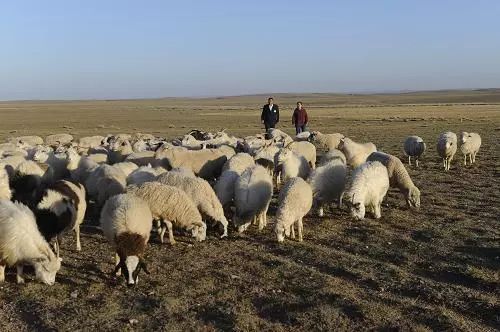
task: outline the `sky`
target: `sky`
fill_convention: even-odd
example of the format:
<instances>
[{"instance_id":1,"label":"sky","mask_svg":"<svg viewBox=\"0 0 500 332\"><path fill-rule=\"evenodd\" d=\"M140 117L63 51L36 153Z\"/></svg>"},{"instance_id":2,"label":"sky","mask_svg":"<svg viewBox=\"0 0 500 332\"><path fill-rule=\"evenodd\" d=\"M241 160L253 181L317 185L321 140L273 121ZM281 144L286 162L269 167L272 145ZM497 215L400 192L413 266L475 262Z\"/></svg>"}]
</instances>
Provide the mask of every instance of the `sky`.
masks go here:
<instances>
[{"instance_id":1,"label":"sky","mask_svg":"<svg viewBox=\"0 0 500 332\"><path fill-rule=\"evenodd\" d=\"M373 92L500 87L500 1L496 0L415 0L269 1L200 1L54 0L15 1L0 1L0 100L35 99L104 99L188 96L214 96L287 92Z\"/></svg>"}]
</instances>

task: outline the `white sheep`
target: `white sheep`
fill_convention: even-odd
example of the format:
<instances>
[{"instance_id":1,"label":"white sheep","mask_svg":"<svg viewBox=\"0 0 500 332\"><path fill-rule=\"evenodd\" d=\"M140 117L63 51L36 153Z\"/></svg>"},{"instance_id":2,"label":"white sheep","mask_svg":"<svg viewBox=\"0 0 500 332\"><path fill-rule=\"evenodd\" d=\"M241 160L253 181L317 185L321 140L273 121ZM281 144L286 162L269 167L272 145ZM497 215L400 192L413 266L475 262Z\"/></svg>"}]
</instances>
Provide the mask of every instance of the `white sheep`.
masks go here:
<instances>
[{"instance_id":1,"label":"white sheep","mask_svg":"<svg viewBox=\"0 0 500 332\"><path fill-rule=\"evenodd\" d=\"M34 203L44 187L52 183L53 181L53 171L50 166L44 171L35 161L27 160L18 165L13 176L10 178L12 193L12 198L14 201L18 201L31 206L31 203Z\"/></svg>"},{"instance_id":2,"label":"white sheep","mask_svg":"<svg viewBox=\"0 0 500 332\"><path fill-rule=\"evenodd\" d=\"M183 190L192 200L202 215L202 216L207 217L220 224L223 228L222 237L227 236L227 230L228 222L224 214L224 211L221 203L209 183L205 180L197 177L193 178L184 176L180 173L172 172L167 172L158 176L157 181L164 184L176 187Z\"/></svg>"},{"instance_id":3,"label":"white sheep","mask_svg":"<svg viewBox=\"0 0 500 332\"><path fill-rule=\"evenodd\" d=\"M389 187L389 177L386 167L381 163L377 161L372 161L370 162L366 162L355 169L352 175L351 183L346 195L348 197L347 204L349 205L353 218L360 220L364 219L366 211L366 208L370 209L376 219L381 218L381 205Z\"/></svg>"},{"instance_id":4,"label":"white sheep","mask_svg":"<svg viewBox=\"0 0 500 332\"><path fill-rule=\"evenodd\" d=\"M340 142L339 146L339 150L341 150L345 155L347 159L347 163L352 167L355 168L359 166L365 162L367 157L373 152L377 150L375 145L371 142L367 143L359 143L355 142L348 137L344 137Z\"/></svg>"},{"instance_id":5,"label":"white sheep","mask_svg":"<svg viewBox=\"0 0 500 332\"><path fill-rule=\"evenodd\" d=\"M345 162L340 158L333 158L327 162L323 163L312 172L308 179L308 181L312 189L315 207L318 209L318 214L321 218L324 214L323 209L323 205L337 201L339 208L342 204L342 198L345 190L347 170Z\"/></svg>"},{"instance_id":6,"label":"white sheep","mask_svg":"<svg viewBox=\"0 0 500 332\"><path fill-rule=\"evenodd\" d=\"M70 173L71 179L77 182L85 184L90 174L99 167L99 164L89 158L85 156L81 156L73 149L71 148L66 151L67 168Z\"/></svg>"},{"instance_id":7,"label":"white sheep","mask_svg":"<svg viewBox=\"0 0 500 332\"><path fill-rule=\"evenodd\" d=\"M481 144L481 136L477 133L461 132L461 143L460 149L464 157L464 165L468 164L467 163L467 155L469 158L470 164L475 163L475 159L476 155L480 148Z\"/></svg>"},{"instance_id":8,"label":"white sheep","mask_svg":"<svg viewBox=\"0 0 500 332\"><path fill-rule=\"evenodd\" d=\"M404 165L399 158L392 155L381 152L373 152L367 159L367 161L380 161L387 169L391 187L398 188L405 198L406 202L409 207L413 207L420 208L420 190L415 186Z\"/></svg>"},{"instance_id":9,"label":"white sheep","mask_svg":"<svg viewBox=\"0 0 500 332\"><path fill-rule=\"evenodd\" d=\"M121 169L124 174L128 177L130 174L139 168L139 166L134 163L126 161L124 162L122 162L114 164L113 167Z\"/></svg>"},{"instance_id":10,"label":"white sheep","mask_svg":"<svg viewBox=\"0 0 500 332\"><path fill-rule=\"evenodd\" d=\"M42 138L38 136L21 136L19 137L9 138L7 142L12 143L18 145L30 146L34 146L43 144L44 142Z\"/></svg>"},{"instance_id":11,"label":"white sheep","mask_svg":"<svg viewBox=\"0 0 500 332\"><path fill-rule=\"evenodd\" d=\"M457 135L452 132L444 132L438 137L437 148L438 155L442 158L445 171L448 171L450 168L451 162L457 150Z\"/></svg>"},{"instance_id":12,"label":"white sheep","mask_svg":"<svg viewBox=\"0 0 500 332\"><path fill-rule=\"evenodd\" d=\"M46 136L45 140L45 144L48 146L56 147L60 145L66 145L72 142L73 140L73 136L69 134L63 133L59 134L55 134Z\"/></svg>"},{"instance_id":13,"label":"white sheep","mask_svg":"<svg viewBox=\"0 0 500 332\"><path fill-rule=\"evenodd\" d=\"M78 140L78 144L77 144L80 149L84 149L87 150L91 148L99 147L103 142L105 138L103 136L95 135L97 136L82 137Z\"/></svg>"},{"instance_id":14,"label":"white sheep","mask_svg":"<svg viewBox=\"0 0 500 332\"><path fill-rule=\"evenodd\" d=\"M53 169L54 175L54 180L59 180L67 177L69 174L67 167L68 162L66 158L66 153L56 153L51 149L38 149L35 153L33 157L33 161L49 165Z\"/></svg>"},{"instance_id":15,"label":"white sheep","mask_svg":"<svg viewBox=\"0 0 500 332\"><path fill-rule=\"evenodd\" d=\"M133 149L131 144L128 139L117 138L117 139L110 143L109 150L108 159L110 164L112 164L124 161L129 155L133 153Z\"/></svg>"},{"instance_id":16,"label":"white sheep","mask_svg":"<svg viewBox=\"0 0 500 332\"><path fill-rule=\"evenodd\" d=\"M299 156L303 156L308 162L311 168L314 169L316 165L316 161L317 155L315 146L311 143L306 141L294 141L287 145L286 147L291 150L298 154Z\"/></svg>"},{"instance_id":17,"label":"white sheep","mask_svg":"<svg viewBox=\"0 0 500 332\"><path fill-rule=\"evenodd\" d=\"M0 200L10 200L12 195L12 194L9 183L9 176L7 172L4 168L0 168Z\"/></svg>"},{"instance_id":18,"label":"white sheep","mask_svg":"<svg viewBox=\"0 0 500 332\"><path fill-rule=\"evenodd\" d=\"M141 166L128 175L126 180L128 185L138 185L146 182L150 182L155 180L159 176L167 171L161 167L153 168L150 166Z\"/></svg>"},{"instance_id":19,"label":"white sheep","mask_svg":"<svg viewBox=\"0 0 500 332\"><path fill-rule=\"evenodd\" d=\"M255 163L253 157L246 153L238 153L231 157L224 165L222 169L223 171L221 175L217 181L214 187L215 192L223 207L226 208L231 204L234 198L234 184L240 175L249 167L253 166Z\"/></svg>"},{"instance_id":20,"label":"white sheep","mask_svg":"<svg viewBox=\"0 0 500 332\"><path fill-rule=\"evenodd\" d=\"M331 149L322 156L319 163L320 166L325 164L333 160L338 160L342 162L343 164L347 164L345 155L339 150L335 149Z\"/></svg>"},{"instance_id":21,"label":"white sheep","mask_svg":"<svg viewBox=\"0 0 500 332\"><path fill-rule=\"evenodd\" d=\"M344 135L340 133L324 134L318 131L313 131L310 136L310 140L312 143L317 144L320 148L325 149L328 151L334 149L338 149L340 144L340 141L345 137Z\"/></svg>"},{"instance_id":22,"label":"white sheep","mask_svg":"<svg viewBox=\"0 0 500 332\"><path fill-rule=\"evenodd\" d=\"M310 164L308 162L303 156L299 155L295 152L287 148L282 148L276 157L275 165L277 169L277 183L286 182L290 178L296 177L300 177L306 180L311 170Z\"/></svg>"},{"instance_id":23,"label":"white sheep","mask_svg":"<svg viewBox=\"0 0 500 332\"><path fill-rule=\"evenodd\" d=\"M407 137L404 143L404 151L405 153L408 157L408 163L411 167L411 158L413 157L415 160L416 167L418 167L419 160L421 156L425 151L426 149L426 145L422 138L418 136L411 136Z\"/></svg>"},{"instance_id":24,"label":"white sheep","mask_svg":"<svg viewBox=\"0 0 500 332\"><path fill-rule=\"evenodd\" d=\"M146 264L144 260L144 255L152 227L152 215L147 202L140 198L132 194L121 194L112 197L107 200L101 212L100 221L101 228L106 238L114 247L116 254L115 274L120 275L122 271L129 287L138 283L138 273L142 269L149 274Z\"/></svg>"},{"instance_id":25,"label":"white sheep","mask_svg":"<svg viewBox=\"0 0 500 332\"><path fill-rule=\"evenodd\" d=\"M16 170L20 164L26 161L25 157L18 155L14 155L16 156L10 156L0 159L0 167L6 170L9 176L9 177L13 177L15 173Z\"/></svg>"},{"instance_id":26,"label":"white sheep","mask_svg":"<svg viewBox=\"0 0 500 332\"><path fill-rule=\"evenodd\" d=\"M112 167L104 167L102 175L97 181L97 203L100 205L104 204L106 200L115 195L125 192L126 187L127 183L127 178L121 169L117 168L110 166Z\"/></svg>"},{"instance_id":27,"label":"white sheep","mask_svg":"<svg viewBox=\"0 0 500 332\"><path fill-rule=\"evenodd\" d=\"M267 225L267 212L272 197L273 189L272 179L265 168L259 165L256 165L245 170L235 183L235 204L236 210L233 219L233 223L240 233L244 232L248 227L252 221L256 224L258 218L258 227L260 231Z\"/></svg>"},{"instance_id":28,"label":"white sheep","mask_svg":"<svg viewBox=\"0 0 500 332\"><path fill-rule=\"evenodd\" d=\"M147 166L148 164L154 167L159 166L160 164L160 160L156 159L154 151L143 151L141 152L136 152L132 153L125 158L125 161L134 163L139 166Z\"/></svg>"},{"instance_id":29,"label":"white sheep","mask_svg":"<svg viewBox=\"0 0 500 332\"><path fill-rule=\"evenodd\" d=\"M175 244L175 240L173 234L173 226L188 230L197 241L204 241L206 237L206 225L203 221L200 213L191 199L184 191L178 188L157 182L149 182L136 186L129 186L126 191L145 200L149 205L153 219L160 222L157 230L160 237L160 240L163 244L165 231L168 230L169 240L170 244Z\"/></svg>"},{"instance_id":30,"label":"white sheep","mask_svg":"<svg viewBox=\"0 0 500 332\"><path fill-rule=\"evenodd\" d=\"M313 196L311 188L307 182L300 178L296 177L288 180L284 185L278 197L278 208L276 214L275 234L276 233L278 242L283 242L285 235L295 238L294 225L297 224L298 232L298 241L302 243L303 237L303 218L310 210L312 206Z\"/></svg>"},{"instance_id":31,"label":"white sheep","mask_svg":"<svg viewBox=\"0 0 500 332\"><path fill-rule=\"evenodd\" d=\"M0 200L0 282L5 282L5 266L17 266L17 283L24 283L23 272L23 265L25 264L33 266L35 271L36 279L46 284L51 285L55 284L55 277L61 266L61 259L56 257L47 241L43 237L39 231L37 225L33 212L26 206L20 203L13 203L7 200Z\"/></svg>"}]
</instances>

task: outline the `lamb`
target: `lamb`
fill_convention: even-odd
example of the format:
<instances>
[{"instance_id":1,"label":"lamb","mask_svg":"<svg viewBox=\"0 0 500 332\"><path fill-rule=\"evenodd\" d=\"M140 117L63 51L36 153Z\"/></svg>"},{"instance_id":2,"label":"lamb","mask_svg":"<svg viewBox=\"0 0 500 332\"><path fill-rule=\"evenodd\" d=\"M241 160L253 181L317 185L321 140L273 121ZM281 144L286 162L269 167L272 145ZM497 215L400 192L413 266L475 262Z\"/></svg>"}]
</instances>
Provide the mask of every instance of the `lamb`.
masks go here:
<instances>
[{"instance_id":1,"label":"lamb","mask_svg":"<svg viewBox=\"0 0 500 332\"><path fill-rule=\"evenodd\" d=\"M163 148L156 151L156 158L160 160L163 167L167 169L182 167L189 168L197 175L207 180L212 180L220 176L224 163L235 154L234 148L227 146L222 146L216 149L192 150L184 150L176 148L164 150Z\"/></svg>"},{"instance_id":2,"label":"lamb","mask_svg":"<svg viewBox=\"0 0 500 332\"><path fill-rule=\"evenodd\" d=\"M55 256L48 243L39 232L33 212L27 207L20 203L13 203L7 200L0 200L0 282L5 282L5 275L4 271L6 266L17 266L17 283L24 283L23 272L23 265L25 264L33 266L35 271L36 279L48 285L53 285L55 282L55 277L61 266L61 259Z\"/></svg>"},{"instance_id":3,"label":"lamb","mask_svg":"<svg viewBox=\"0 0 500 332\"><path fill-rule=\"evenodd\" d=\"M255 224L259 218L259 230L261 230L267 225L267 212L272 196L273 190L272 179L265 168L259 165L256 165L245 170L235 184L235 203L236 211L233 220L233 222L239 233L244 232L253 220Z\"/></svg>"},{"instance_id":4,"label":"lamb","mask_svg":"<svg viewBox=\"0 0 500 332\"><path fill-rule=\"evenodd\" d=\"M282 148L276 157L275 163L277 170L277 183L279 184L281 179L285 183L289 178L296 177L300 177L306 179L309 175L311 169L309 164L305 158L301 156L287 148Z\"/></svg>"},{"instance_id":5,"label":"lamb","mask_svg":"<svg viewBox=\"0 0 500 332\"><path fill-rule=\"evenodd\" d=\"M408 206L418 208L420 207L420 191L414 184L400 159L392 155L381 152L373 152L367 159L367 161L380 161L387 169L391 187L398 188L404 196Z\"/></svg>"},{"instance_id":6,"label":"lamb","mask_svg":"<svg viewBox=\"0 0 500 332\"><path fill-rule=\"evenodd\" d=\"M214 187L215 192L223 207L227 209L232 202L234 198L234 184L238 178L243 172L246 168L253 166L255 163L253 158L249 154L245 153L238 153L233 156L225 163L223 167L223 171L220 177L217 181Z\"/></svg>"},{"instance_id":7,"label":"lamb","mask_svg":"<svg viewBox=\"0 0 500 332\"><path fill-rule=\"evenodd\" d=\"M478 133L474 133L462 132L461 135L461 139L462 145L461 143L460 149L464 157L464 165L468 164L467 163L467 155L469 158L470 164L475 163L475 159L476 155L480 148L481 144L481 137Z\"/></svg>"},{"instance_id":8,"label":"lamb","mask_svg":"<svg viewBox=\"0 0 500 332\"><path fill-rule=\"evenodd\" d=\"M287 181L280 192L278 200L278 209L276 215L275 233L276 233L278 242L283 242L285 235L295 238L294 224L297 224L298 232L298 241L302 243L303 237L303 226L302 219L311 210L313 199L313 194L311 188L307 182L300 178L296 177Z\"/></svg>"},{"instance_id":9,"label":"lamb","mask_svg":"<svg viewBox=\"0 0 500 332\"><path fill-rule=\"evenodd\" d=\"M144 259L144 255L152 227L152 215L147 202L140 198L132 194L119 194L107 200L101 212L100 221L101 228L106 238L113 246L116 253L115 257L116 261L114 273L119 276L123 270L128 286L132 286L138 284L138 274L142 268L148 275L149 273Z\"/></svg>"},{"instance_id":10,"label":"lamb","mask_svg":"<svg viewBox=\"0 0 500 332\"><path fill-rule=\"evenodd\" d=\"M418 167L419 160L421 156L425 151L426 149L426 145L422 138L418 136L411 136L407 137L404 143L404 151L405 153L408 157L408 163L411 167L411 158L413 157L415 160L416 167Z\"/></svg>"},{"instance_id":11,"label":"lamb","mask_svg":"<svg viewBox=\"0 0 500 332\"><path fill-rule=\"evenodd\" d=\"M310 140L311 142L316 144L321 148L325 149L328 151L334 149L339 149L339 147L341 140L346 137L344 135L340 133L324 134L318 131L313 131L310 136Z\"/></svg>"},{"instance_id":12,"label":"lamb","mask_svg":"<svg viewBox=\"0 0 500 332\"><path fill-rule=\"evenodd\" d=\"M325 164L333 160L338 160L344 164L346 164L346 158L344 154L339 150L335 149L331 149L321 157L319 164L320 166Z\"/></svg>"},{"instance_id":13,"label":"lamb","mask_svg":"<svg viewBox=\"0 0 500 332\"><path fill-rule=\"evenodd\" d=\"M60 145L66 145L72 142L73 140L73 136L69 134L63 133L62 134L58 134L48 135L45 139L45 144L52 147L56 147Z\"/></svg>"},{"instance_id":14,"label":"lamb","mask_svg":"<svg viewBox=\"0 0 500 332\"><path fill-rule=\"evenodd\" d=\"M318 209L318 214L321 218L324 215L323 206L334 201L338 201L338 207L342 206L342 199L345 189L347 172L346 163L340 158L336 158L322 164L312 172L308 179L310 185L313 193L315 207Z\"/></svg>"},{"instance_id":15,"label":"lamb","mask_svg":"<svg viewBox=\"0 0 500 332\"><path fill-rule=\"evenodd\" d=\"M339 146L339 150L341 150L345 155L347 159L348 164L355 168L359 166L365 162L367 157L373 152L377 150L375 145L372 143L357 143L345 136L340 142Z\"/></svg>"},{"instance_id":16,"label":"lamb","mask_svg":"<svg viewBox=\"0 0 500 332\"><path fill-rule=\"evenodd\" d=\"M128 176L126 180L128 185L138 185L146 182L150 182L155 180L159 175L165 173L166 171L163 167L154 168L147 166L141 166L135 170Z\"/></svg>"},{"instance_id":17,"label":"lamb","mask_svg":"<svg viewBox=\"0 0 500 332\"><path fill-rule=\"evenodd\" d=\"M355 169L353 173L350 187L345 195L350 199L346 202L350 208L352 217L358 220L364 219L367 206L373 213L375 218L378 219L381 217L381 205L389 187L389 177L386 167L378 161L369 161L371 162L366 162Z\"/></svg>"},{"instance_id":18,"label":"lamb","mask_svg":"<svg viewBox=\"0 0 500 332\"><path fill-rule=\"evenodd\" d=\"M211 219L218 223L222 226L223 230L221 237L227 236L227 230L228 222L224 214L224 211L221 203L212 188L206 180L199 178L184 177L181 173L177 173L168 172L158 176L157 181L164 184L176 187L183 190L192 200L202 215Z\"/></svg>"},{"instance_id":19,"label":"lamb","mask_svg":"<svg viewBox=\"0 0 500 332\"><path fill-rule=\"evenodd\" d=\"M444 132L438 137L437 148L438 155L443 159L443 165L446 172L450 169L451 162L457 150L457 135L452 132Z\"/></svg>"},{"instance_id":20,"label":"lamb","mask_svg":"<svg viewBox=\"0 0 500 332\"><path fill-rule=\"evenodd\" d=\"M0 168L0 200L10 200L12 195L11 190L9 184L9 177L7 172L4 168Z\"/></svg>"},{"instance_id":21,"label":"lamb","mask_svg":"<svg viewBox=\"0 0 500 332\"><path fill-rule=\"evenodd\" d=\"M203 221L200 213L191 199L184 191L178 188L157 182L148 182L138 186L129 186L126 192L140 197L148 203L151 210L153 219L160 222L158 229L160 240L163 244L165 231L168 230L169 240L170 244L175 244L175 240L173 234L173 225L188 230L197 241L204 241L206 237L206 225Z\"/></svg>"}]
</instances>

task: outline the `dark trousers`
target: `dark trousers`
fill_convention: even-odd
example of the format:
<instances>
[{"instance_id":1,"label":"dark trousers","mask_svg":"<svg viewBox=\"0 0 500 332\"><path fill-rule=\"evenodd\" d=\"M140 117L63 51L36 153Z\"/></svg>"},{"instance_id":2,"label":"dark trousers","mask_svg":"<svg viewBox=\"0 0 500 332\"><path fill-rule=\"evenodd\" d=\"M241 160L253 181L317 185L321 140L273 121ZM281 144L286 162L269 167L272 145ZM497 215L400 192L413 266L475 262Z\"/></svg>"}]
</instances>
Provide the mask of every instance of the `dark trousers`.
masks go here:
<instances>
[{"instance_id":1,"label":"dark trousers","mask_svg":"<svg viewBox=\"0 0 500 332\"><path fill-rule=\"evenodd\" d=\"M270 131L269 130L269 129L273 129L275 128L275 124L273 123L274 124L268 123L264 123L266 132Z\"/></svg>"},{"instance_id":2,"label":"dark trousers","mask_svg":"<svg viewBox=\"0 0 500 332\"><path fill-rule=\"evenodd\" d=\"M296 134L298 134L304 132L306 130L306 126L305 124L303 125L296 125Z\"/></svg>"}]
</instances>

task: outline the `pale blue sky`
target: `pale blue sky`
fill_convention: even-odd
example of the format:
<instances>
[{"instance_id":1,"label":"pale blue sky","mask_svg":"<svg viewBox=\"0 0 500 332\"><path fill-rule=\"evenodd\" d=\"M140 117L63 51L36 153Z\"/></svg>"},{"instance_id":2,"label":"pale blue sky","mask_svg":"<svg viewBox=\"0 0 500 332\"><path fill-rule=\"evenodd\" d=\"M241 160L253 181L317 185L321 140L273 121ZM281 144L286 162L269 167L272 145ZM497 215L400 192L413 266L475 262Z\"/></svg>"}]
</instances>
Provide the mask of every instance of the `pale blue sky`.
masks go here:
<instances>
[{"instance_id":1,"label":"pale blue sky","mask_svg":"<svg viewBox=\"0 0 500 332\"><path fill-rule=\"evenodd\" d=\"M18 0L0 3L0 99L140 98L144 97L225 95L286 92L355 92L500 87L500 1L461 0L295 1L130 1L94 0L32 1Z\"/></svg>"}]
</instances>

